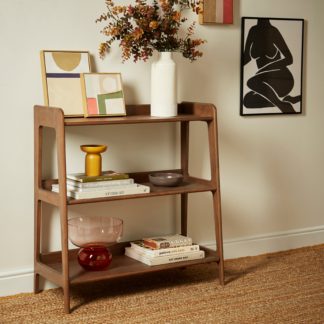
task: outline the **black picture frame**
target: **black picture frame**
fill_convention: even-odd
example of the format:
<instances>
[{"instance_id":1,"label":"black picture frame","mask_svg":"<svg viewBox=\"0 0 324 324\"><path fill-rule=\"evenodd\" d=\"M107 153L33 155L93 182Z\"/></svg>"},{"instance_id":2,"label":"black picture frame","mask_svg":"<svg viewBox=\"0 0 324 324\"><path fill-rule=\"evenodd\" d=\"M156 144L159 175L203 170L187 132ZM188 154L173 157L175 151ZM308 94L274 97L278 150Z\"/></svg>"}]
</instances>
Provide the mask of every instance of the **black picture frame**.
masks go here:
<instances>
[{"instance_id":1,"label":"black picture frame","mask_svg":"<svg viewBox=\"0 0 324 324\"><path fill-rule=\"evenodd\" d=\"M240 116L263 115L292 114L302 114L303 57L304 31L304 19L259 17L241 17L241 76L240 99Z\"/></svg>"}]
</instances>

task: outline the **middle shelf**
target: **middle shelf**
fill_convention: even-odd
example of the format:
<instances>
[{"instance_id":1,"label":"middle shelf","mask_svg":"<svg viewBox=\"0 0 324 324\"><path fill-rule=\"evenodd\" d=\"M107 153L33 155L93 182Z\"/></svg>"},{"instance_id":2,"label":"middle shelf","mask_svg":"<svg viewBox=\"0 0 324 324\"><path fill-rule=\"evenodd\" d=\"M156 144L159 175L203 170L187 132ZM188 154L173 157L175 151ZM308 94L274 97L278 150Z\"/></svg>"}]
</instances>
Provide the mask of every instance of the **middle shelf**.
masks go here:
<instances>
[{"instance_id":1,"label":"middle shelf","mask_svg":"<svg viewBox=\"0 0 324 324\"><path fill-rule=\"evenodd\" d=\"M140 184L145 185L150 187L150 193L141 194L123 195L117 196L105 197L86 199L75 199L67 196L67 204L70 205L98 202L129 199L153 197L155 196L174 195L178 194L189 193L211 191L216 191L217 187L212 181L207 180L190 176L184 176L182 184L174 187L165 187L152 185L148 180L148 175L153 172L142 172L138 173L129 173L129 178L134 178L135 182ZM58 179L50 179L48 180L44 180L42 186L45 191L49 191L43 196L48 196L48 202L56 205L55 201L59 198L59 194L51 191L51 187L53 183L58 183ZM181 170L177 169L178 170L169 170L157 171L160 172L174 172L181 173Z\"/></svg>"}]
</instances>

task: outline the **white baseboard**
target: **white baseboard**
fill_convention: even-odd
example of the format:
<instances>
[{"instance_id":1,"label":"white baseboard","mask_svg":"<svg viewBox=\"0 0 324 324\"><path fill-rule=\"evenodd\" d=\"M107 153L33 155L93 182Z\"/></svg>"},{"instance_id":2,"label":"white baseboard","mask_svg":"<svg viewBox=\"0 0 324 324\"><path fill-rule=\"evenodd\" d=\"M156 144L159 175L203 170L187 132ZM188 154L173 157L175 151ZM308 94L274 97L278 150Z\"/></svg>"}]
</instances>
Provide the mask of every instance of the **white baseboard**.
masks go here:
<instances>
[{"instance_id":1,"label":"white baseboard","mask_svg":"<svg viewBox=\"0 0 324 324\"><path fill-rule=\"evenodd\" d=\"M251 256L274 252L282 251L306 246L310 246L324 243L324 225L316 227L294 230L272 233L261 235L240 238L229 240L224 240L224 258L227 259L237 258L247 256ZM16 271L0 272L0 296L6 296L26 292L33 292L33 268L27 269L20 269ZM212 249L215 249L215 242L210 242L201 244ZM50 283L46 283L43 289L48 289L54 287L56 287Z\"/></svg>"},{"instance_id":2,"label":"white baseboard","mask_svg":"<svg viewBox=\"0 0 324 324\"><path fill-rule=\"evenodd\" d=\"M33 268L29 268L25 269L20 269L15 271L5 272L0 272L0 296L6 296L13 295L21 293L28 293L33 292L33 287L34 283L33 281L34 275ZM41 286L44 289L48 289L56 287L55 285L49 282L44 283L41 279Z\"/></svg>"},{"instance_id":3,"label":"white baseboard","mask_svg":"<svg viewBox=\"0 0 324 324\"><path fill-rule=\"evenodd\" d=\"M33 291L33 269L26 269L19 271L15 271L3 273L0 274L0 296L6 296L24 292L29 292Z\"/></svg>"},{"instance_id":4,"label":"white baseboard","mask_svg":"<svg viewBox=\"0 0 324 324\"><path fill-rule=\"evenodd\" d=\"M267 234L239 238L228 240L224 240L224 259L230 259L248 256L253 256L268 253L283 251L308 246L316 245L324 243L324 226L318 226L316 227L307 228L271 233L265 233ZM215 243L205 245L211 247L215 246Z\"/></svg>"}]
</instances>

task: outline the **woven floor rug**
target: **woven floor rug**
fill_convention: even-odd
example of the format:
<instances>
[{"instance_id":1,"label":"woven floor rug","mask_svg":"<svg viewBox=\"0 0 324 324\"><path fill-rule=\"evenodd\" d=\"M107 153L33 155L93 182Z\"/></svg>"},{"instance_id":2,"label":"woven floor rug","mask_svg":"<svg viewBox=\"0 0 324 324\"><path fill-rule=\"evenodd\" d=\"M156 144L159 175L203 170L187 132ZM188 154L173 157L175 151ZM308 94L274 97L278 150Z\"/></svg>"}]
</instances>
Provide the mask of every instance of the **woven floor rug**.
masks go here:
<instances>
[{"instance_id":1,"label":"woven floor rug","mask_svg":"<svg viewBox=\"0 0 324 324\"><path fill-rule=\"evenodd\" d=\"M229 260L225 261L226 286L222 287L218 284L216 264L201 265L188 268L135 277L79 286L72 288L71 298L72 314L66 315L63 311L63 297L61 289L48 290L36 295L30 293L0 298L0 323L148 323L305 323L309 324L324 323L324 244L285 252Z\"/></svg>"}]
</instances>

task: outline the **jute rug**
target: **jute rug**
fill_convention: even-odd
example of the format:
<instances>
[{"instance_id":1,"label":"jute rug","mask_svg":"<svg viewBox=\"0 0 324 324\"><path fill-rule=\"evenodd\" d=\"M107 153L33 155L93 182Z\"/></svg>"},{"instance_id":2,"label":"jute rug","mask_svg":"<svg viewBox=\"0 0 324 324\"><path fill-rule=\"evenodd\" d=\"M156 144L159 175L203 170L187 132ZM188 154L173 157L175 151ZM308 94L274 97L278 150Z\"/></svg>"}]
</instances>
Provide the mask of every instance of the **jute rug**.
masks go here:
<instances>
[{"instance_id":1,"label":"jute rug","mask_svg":"<svg viewBox=\"0 0 324 324\"><path fill-rule=\"evenodd\" d=\"M324 244L290 251L225 261L226 284L223 288L218 284L216 266L212 264L130 278L79 286L72 289L71 303L73 310L71 314L65 315L63 311L62 289L53 289L37 294L21 294L0 299L0 323L145 323L305 323L309 324L324 323Z\"/></svg>"}]
</instances>

